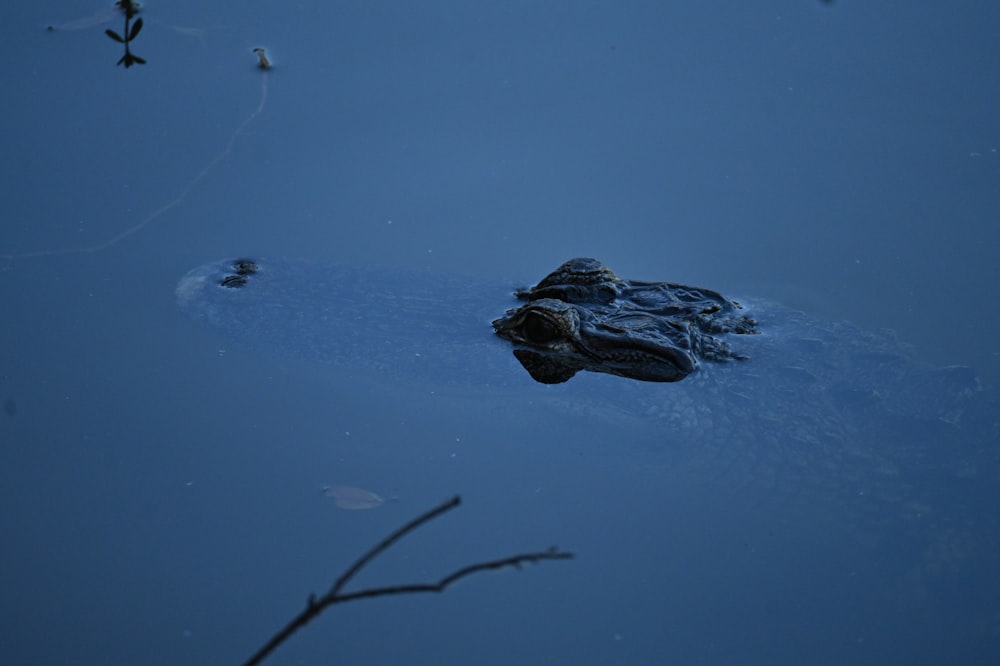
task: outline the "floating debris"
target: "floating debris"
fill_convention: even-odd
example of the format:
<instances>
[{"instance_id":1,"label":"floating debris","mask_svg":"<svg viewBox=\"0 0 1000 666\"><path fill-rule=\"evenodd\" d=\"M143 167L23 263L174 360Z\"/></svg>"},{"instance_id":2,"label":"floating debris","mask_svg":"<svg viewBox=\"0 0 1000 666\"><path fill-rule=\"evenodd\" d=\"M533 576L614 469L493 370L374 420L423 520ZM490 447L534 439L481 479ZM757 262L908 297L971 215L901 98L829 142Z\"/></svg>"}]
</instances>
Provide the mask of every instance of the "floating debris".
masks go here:
<instances>
[{"instance_id":1,"label":"floating debris","mask_svg":"<svg viewBox=\"0 0 1000 666\"><path fill-rule=\"evenodd\" d=\"M266 70L271 68L271 63L267 56L266 57L265 49L261 47L257 47L252 50L258 57L258 66L262 69Z\"/></svg>"},{"instance_id":2,"label":"floating debris","mask_svg":"<svg viewBox=\"0 0 1000 666\"><path fill-rule=\"evenodd\" d=\"M358 487L336 484L322 487L324 495L334 498L336 507L349 510L358 510L376 508L384 502L383 498L376 494Z\"/></svg>"}]
</instances>

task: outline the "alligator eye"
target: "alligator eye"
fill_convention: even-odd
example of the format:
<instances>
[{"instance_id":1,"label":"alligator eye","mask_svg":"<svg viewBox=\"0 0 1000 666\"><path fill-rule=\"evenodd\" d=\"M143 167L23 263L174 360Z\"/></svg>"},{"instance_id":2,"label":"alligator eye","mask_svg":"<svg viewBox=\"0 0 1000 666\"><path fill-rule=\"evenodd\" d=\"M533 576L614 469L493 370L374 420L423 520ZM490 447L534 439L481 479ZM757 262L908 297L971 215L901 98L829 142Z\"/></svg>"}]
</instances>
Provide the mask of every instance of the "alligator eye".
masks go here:
<instances>
[{"instance_id":1,"label":"alligator eye","mask_svg":"<svg viewBox=\"0 0 1000 666\"><path fill-rule=\"evenodd\" d=\"M546 318L534 313L529 313L525 318L522 328L522 332L527 341L538 343L546 343L558 338L558 332L555 326Z\"/></svg>"}]
</instances>

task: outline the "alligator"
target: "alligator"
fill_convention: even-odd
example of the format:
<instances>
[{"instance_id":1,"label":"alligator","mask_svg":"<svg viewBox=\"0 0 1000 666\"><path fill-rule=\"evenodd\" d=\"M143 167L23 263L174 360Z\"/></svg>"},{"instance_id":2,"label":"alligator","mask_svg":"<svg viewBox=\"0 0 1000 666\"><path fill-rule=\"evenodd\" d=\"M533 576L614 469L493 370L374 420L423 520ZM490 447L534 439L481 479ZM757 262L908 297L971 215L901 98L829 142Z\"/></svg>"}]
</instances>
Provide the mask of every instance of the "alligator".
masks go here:
<instances>
[{"instance_id":1,"label":"alligator","mask_svg":"<svg viewBox=\"0 0 1000 666\"><path fill-rule=\"evenodd\" d=\"M746 360L748 356L734 352L719 334L757 334L756 321L742 313L742 305L714 291L675 283L623 280L600 261L590 258L570 259L530 289L515 292L516 298L528 302L492 322L497 335L515 344L514 355L535 380L548 384L565 382L581 370L606 373L644 381L671 382L682 380L698 368L698 358L711 361Z\"/></svg>"}]
</instances>

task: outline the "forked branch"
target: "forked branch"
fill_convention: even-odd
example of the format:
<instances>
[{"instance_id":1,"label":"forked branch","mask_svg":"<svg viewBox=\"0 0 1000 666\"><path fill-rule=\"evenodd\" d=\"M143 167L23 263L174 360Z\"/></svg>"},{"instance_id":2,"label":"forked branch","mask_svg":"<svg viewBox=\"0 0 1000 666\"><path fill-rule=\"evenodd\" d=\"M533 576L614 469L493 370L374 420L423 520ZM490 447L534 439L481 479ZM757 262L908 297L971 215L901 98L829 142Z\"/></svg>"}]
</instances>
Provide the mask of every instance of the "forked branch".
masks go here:
<instances>
[{"instance_id":1,"label":"forked branch","mask_svg":"<svg viewBox=\"0 0 1000 666\"><path fill-rule=\"evenodd\" d=\"M346 594L340 593L345 585L374 558L404 536L434 518L458 506L462 500L456 496L414 519L392 533L367 552L341 575L326 594L318 598L313 594L309 596L306 607L249 659L243 666L252 666L260 663L275 649L331 605L367 598L392 595L425 592L442 592L451 584L460 579L477 572L511 567L520 568L523 563L533 563L545 560L572 559L574 555L551 546L547 551L515 555L501 559L472 564L457 570L436 582L392 586L366 589Z\"/></svg>"}]
</instances>

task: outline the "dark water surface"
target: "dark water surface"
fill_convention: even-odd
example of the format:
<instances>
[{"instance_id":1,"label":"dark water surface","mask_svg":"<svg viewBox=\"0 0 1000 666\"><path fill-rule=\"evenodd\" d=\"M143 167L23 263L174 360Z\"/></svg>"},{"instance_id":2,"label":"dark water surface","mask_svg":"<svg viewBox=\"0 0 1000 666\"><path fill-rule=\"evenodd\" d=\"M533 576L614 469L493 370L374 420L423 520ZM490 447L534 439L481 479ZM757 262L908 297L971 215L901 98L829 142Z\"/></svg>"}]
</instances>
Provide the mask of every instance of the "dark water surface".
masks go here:
<instances>
[{"instance_id":1,"label":"dark water surface","mask_svg":"<svg viewBox=\"0 0 1000 666\"><path fill-rule=\"evenodd\" d=\"M663 8L660 3L245 3L237 7L149 3L132 49L149 64L115 68L122 47L104 35L98 2L13 5L1 25L6 59L0 240L0 471L2 663L238 663L366 548L413 516L458 491L464 507L406 540L358 578L358 586L427 581L473 561L559 545L579 558L471 579L441 595L368 601L332 609L274 656L273 663L993 663L1000 659L998 527L1000 460L995 404L1000 194L1000 113L995 82L1000 12L981 3L727 2ZM488 327L515 287L529 285L572 256L597 256L624 277L688 282L760 303L772 316L751 360L668 387L584 374L560 388L535 386ZM447 295L473 284L491 289L455 297L482 307L468 323L445 323L435 300L428 330L382 337L433 355L440 332L472 346L400 381L384 368L330 359L322 332L277 319L285 340L200 326L176 306L177 280L208 261L238 256L297 257L377 275L419 275ZM794 345L797 366L776 370L807 321L858 355L844 358ZM339 483L397 499L367 511L339 511L322 489ZM250 48L266 46L276 67L261 73Z\"/></svg>"}]
</instances>

